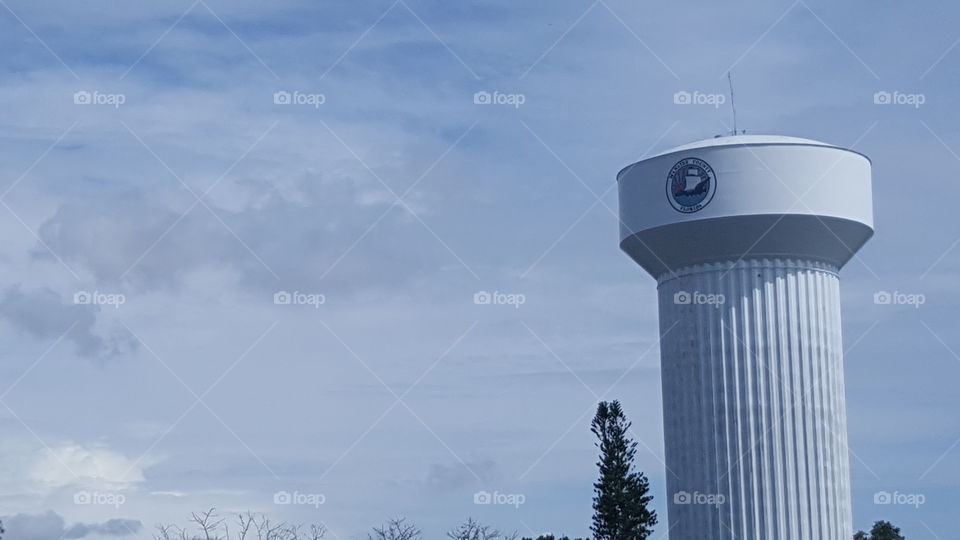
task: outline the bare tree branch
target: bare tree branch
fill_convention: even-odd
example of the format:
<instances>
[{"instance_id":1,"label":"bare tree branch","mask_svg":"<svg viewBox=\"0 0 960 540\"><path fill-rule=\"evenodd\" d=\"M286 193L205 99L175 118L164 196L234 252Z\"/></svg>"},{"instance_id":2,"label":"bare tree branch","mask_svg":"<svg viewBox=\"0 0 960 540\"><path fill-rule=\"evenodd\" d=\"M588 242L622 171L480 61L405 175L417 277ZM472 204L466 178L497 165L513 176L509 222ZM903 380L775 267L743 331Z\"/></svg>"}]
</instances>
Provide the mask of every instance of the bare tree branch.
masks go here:
<instances>
[{"instance_id":1,"label":"bare tree branch","mask_svg":"<svg viewBox=\"0 0 960 540\"><path fill-rule=\"evenodd\" d=\"M389 520L379 527L374 527L372 533L368 535L368 540L417 540L422 539L422 532L414 525L406 522L406 518L395 518Z\"/></svg>"},{"instance_id":2,"label":"bare tree branch","mask_svg":"<svg viewBox=\"0 0 960 540\"><path fill-rule=\"evenodd\" d=\"M200 535L189 535L185 529L174 525L157 525L157 531L153 536L154 540L253 540L254 534L257 540L322 540L328 531L324 524L290 524L283 522L275 523L263 514L246 513L237 515L236 527L232 532L227 520L216 515L216 509L212 508L204 512L192 513L189 521L199 529Z\"/></svg>"},{"instance_id":3,"label":"bare tree branch","mask_svg":"<svg viewBox=\"0 0 960 540\"><path fill-rule=\"evenodd\" d=\"M509 534L503 534L499 530L486 525L481 524L472 518L468 518L466 522L460 525L447 533L447 537L453 540L516 540L518 535L516 532Z\"/></svg>"}]
</instances>

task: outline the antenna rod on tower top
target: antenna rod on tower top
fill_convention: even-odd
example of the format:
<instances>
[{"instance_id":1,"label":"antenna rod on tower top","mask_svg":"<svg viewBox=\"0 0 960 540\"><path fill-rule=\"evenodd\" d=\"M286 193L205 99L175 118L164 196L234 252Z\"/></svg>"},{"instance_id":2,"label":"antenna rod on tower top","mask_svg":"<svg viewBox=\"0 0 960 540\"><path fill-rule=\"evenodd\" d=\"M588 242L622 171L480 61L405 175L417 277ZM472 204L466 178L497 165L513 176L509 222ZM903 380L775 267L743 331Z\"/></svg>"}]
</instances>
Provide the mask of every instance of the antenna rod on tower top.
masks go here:
<instances>
[{"instance_id":1,"label":"antenna rod on tower top","mask_svg":"<svg viewBox=\"0 0 960 540\"><path fill-rule=\"evenodd\" d=\"M737 120L735 104L734 93L731 74L728 70L727 76L730 92L731 104L733 115L733 135L738 135L737 124Z\"/></svg>"}]
</instances>

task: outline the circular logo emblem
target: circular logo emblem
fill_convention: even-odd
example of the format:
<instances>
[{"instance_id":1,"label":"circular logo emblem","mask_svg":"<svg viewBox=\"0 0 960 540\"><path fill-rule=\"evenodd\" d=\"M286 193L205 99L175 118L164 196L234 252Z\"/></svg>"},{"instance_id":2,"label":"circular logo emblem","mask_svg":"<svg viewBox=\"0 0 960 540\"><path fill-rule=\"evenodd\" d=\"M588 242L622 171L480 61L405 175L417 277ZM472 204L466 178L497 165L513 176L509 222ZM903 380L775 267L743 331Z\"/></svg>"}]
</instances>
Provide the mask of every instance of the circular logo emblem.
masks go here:
<instances>
[{"instance_id":1,"label":"circular logo emblem","mask_svg":"<svg viewBox=\"0 0 960 540\"><path fill-rule=\"evenodd\" d=\"M687 213L697 212L706 206L713 198L716 188L716 176L709 164L698 158L686 158L677 162L671 169L668 175L666 184L667 198L673 208L680 212Z\"/></svg>"}]
</instances>

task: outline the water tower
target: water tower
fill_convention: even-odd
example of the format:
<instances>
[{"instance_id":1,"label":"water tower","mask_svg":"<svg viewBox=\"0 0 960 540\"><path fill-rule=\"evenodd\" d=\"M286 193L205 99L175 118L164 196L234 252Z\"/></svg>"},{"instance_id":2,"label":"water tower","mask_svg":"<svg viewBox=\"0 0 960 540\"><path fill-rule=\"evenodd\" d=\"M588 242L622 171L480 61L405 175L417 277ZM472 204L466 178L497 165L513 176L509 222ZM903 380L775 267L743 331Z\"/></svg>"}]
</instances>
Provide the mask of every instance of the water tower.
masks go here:
<instances>
[{"instance_id":1,"label":"water tower","mask_svg":"<svg viewBox=\"0 0 960 540\"><path fill-rule=\"evenodd\" d=\"M857 152L811 140L777 136L729 136L681 146L626 167L618 175L622 249L657 281L658 291L669 533L671 540L850 540L852 528L838 272L873 234L870 160Z\"/></svg>"}]
</instances>

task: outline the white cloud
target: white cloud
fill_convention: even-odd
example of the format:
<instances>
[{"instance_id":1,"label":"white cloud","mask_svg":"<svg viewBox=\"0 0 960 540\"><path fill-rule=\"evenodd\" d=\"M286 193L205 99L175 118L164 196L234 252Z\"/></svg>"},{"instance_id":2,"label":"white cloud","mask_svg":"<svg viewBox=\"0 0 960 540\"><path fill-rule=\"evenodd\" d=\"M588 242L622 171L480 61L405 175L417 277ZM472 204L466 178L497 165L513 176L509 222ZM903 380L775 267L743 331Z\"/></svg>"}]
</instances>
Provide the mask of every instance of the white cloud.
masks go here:
<instances>
[{"instance_id":1,"label":"white cloud","mask_svg":"<svg viewBox=\"0 0 960 540\"><path fill-rule=\"evenodd\" d=\"M156 462L148 459L132 459L119 453L100 446L87 446L76 444L66 444L43 451L30 469L29 475L32 480L44 486L55 489L70 486L80 489L103 490L116 490L129 489L144 481L144 468Z\"/></svg>"}]
</instances>

